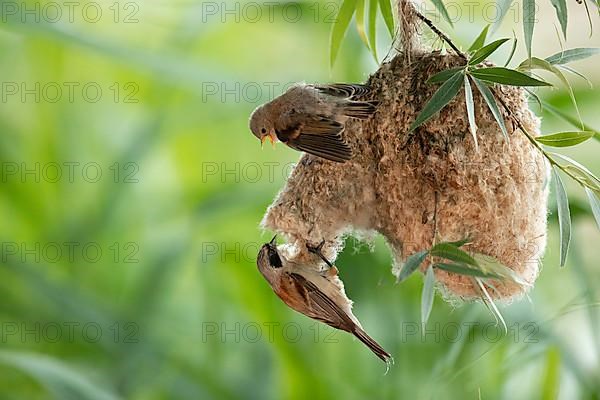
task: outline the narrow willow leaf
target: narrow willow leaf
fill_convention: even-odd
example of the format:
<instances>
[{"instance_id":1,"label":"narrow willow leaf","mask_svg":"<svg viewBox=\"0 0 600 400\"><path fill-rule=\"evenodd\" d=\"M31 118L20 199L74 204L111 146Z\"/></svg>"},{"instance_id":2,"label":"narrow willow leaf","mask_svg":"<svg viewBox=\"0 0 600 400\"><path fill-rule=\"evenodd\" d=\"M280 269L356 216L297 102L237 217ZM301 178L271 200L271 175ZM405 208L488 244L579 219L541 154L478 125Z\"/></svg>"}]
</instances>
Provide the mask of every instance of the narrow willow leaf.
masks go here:
<instances>
[{"instance_id":1,"label":"narrow willow leaf","mask_svg":"<svg viewBox=\"0 0 600 400\"><path fill-rule=\"evenodd\" d=\"M497 0L496 4L496 8L498 11L495 22L492 26L492 32L494 32L498 29L511 6L512 2L512 0Z\"/></svg>"},{"instance_id":2,"label":"narrow willow leaf","mask_svg":"<svg viewBox=\"0 0 600 400\"><path fill-rule=\"evenodd\" d=\"M482 95L500 128L506 140L509 141L509 137L504 121L503 117L498 108L494 96L490 90L485 83L474 77L473 80Z\"/></svg>"},{"instance_id":3,"label":"narrow willow leaf","mask_svg":"<svg viewBox=\"0 0 600 400\"><path fill-rule=\"evenodd\" d=\"M379 0L380 9L385 23L388 29L390 35L393 39L395 33L393 12L392 11L391 0Z\"/></svg>"},{"instance_id":4,"label":"narrow willow leaf","mask_svg":"<svg viewBox=\"0 0 600 400\"><path fill-rule=\"evenodd\" d=\"M454 26L452 21L446 8L443 2L443 0L431 0L434 5L435 8L439 11L441 15L448 24L452 27Z\"/></svg>"},{"instance_id":5,"label":"narrow willow leaf","mask_svg":"<svg viewBox=\"0 0 600 400\"><path fill-rule=\"evenodd\" d=\"M459 248L466 244L473 242L471 241L473 240L469 237L466 237L466 238L456 241L447 242L443 242L452 245Z\"/></svg>"},{"instance_id":6,"label":"narrow willow leaf","mask_svg":"<svg viewBox=\"0 0 600 400\"><path fill-rule=\"evenodd\" d=\"M435 268L441 269L450 272L460 274L460 275L473 276L485 278L501 279L501 277L492 273L488 273L468 266L464 264L450 263L437 263L432 266Z\"/></svg>"},{"instance_id":7,"label":"narrow willow leaf","mask_svg":"<svg viewBox=\"0 0 600 400\"><path fill-rule=\"evenodd\" d=\"M430 249L430 255L442 258L453 261L459 263L470 265L478 267L477 261L466 252L453 245L449 243L438 243Z\"/></svg>"},{"instance_id":8,"label":"narrow willow leaf","mask_svg":"<svg viewBox=\"0 0 600 400\"><path fill-rule=\"evenodd\" d=\"M479 68L471 70L470 73L472 76L485 81L514 86L552 86L550 83L533 78L521 72L503 67L489 67L485 68Z\"/></svg>"},{"instance_id":9,"label":"narrow willow leaf","mask_svg":"<svg viewBox=\"0 0 600 400\"><path fill-rule=\"evenodd\" d=\"M551 0L552 5L555 9L557 17L560 23L564 38L567 39L567 21L568 21L566 0Z\"/></svg>"},{"instance_id":10,"label":"narrow willow leaf","mask_svg":"<svg viewBox=\"0 0 600 400\"><path fill-rule=\"evenodd\" d=\"M567 147L574 146L578 144L582 143L588 140L594 136L595 132L583 131L573 131L569 132L562 132L536 137L535 140L543 144L554 147Z\"/></svg>"},{"instance_id":11,"label":"narrow willow leaf","mask_svg":"<svg viewBox=\"0 0 600 400\"><path fill-rule=\"evenodd\" d=\"M428 251L424 250L413 254L409 256L403 265L398 277L399 282L403 281L415 271L423 262L428 255Z\"/></svg>"},{"instance_id":12,"label":"narrow willow leaf","mask_svg":"<svg viewBox=\"0 0 600 400\"><path fill-rule=\"evenodd\" d=\"M567 89L569 93L571 101L573 104L580 121L581 121L581 117L578 106L573 89L570 83L561 71L555 66L546 60L540 59L536 57L532 57L522 62L518 68L520 70L531 70L535 69L544 70L552 73L561 80Z\"/></svg>"},{"instance_id":13,"label":"narrow willow leaf","mask_svg":"<svg viewBox=\"0 0 600 400\"><path fill-rule=\"evenodd\" d=\"M447 105L458 93L462 85L462 80L463 72L457 72L445 82L440 87L434 94L427 104L424 107L411 126L408 132L412 131L432 117Z\"/></svg>"},{"instance_id":14,"label":"narrow willow leaf","mask_svg":"<svg viewBox=\"0 0 600 400\"><path fill-rule=\"evenodd\" d=\"M525 41L528 57L531 57L532 40L533 36L534 28L536 17L536 5L535 0L523 0L522 8L523 12L523 25Z\"/></svg>"},{"instance_id":15,"label":"narrow willow leaf","mask_svg":"<svg viewBox=\"0 0 600 400\"><path fill-rule=\"evenodd\" d=\"M365 13L365 0L356 0L356 17L355 21L358 34L361 40L368 49L369 47L369 42L366 34Z\"/></svg>"},{"instance_id":16,"label":"narrow willow leaf","mask_svg":"<svg viewBox=\"0 0 600 400\"><path fill-rule=\"evenodd\" d=\"M487 45L477 50L472 56L469 61L469 65L475 65L481 62L485 61L485 59L499 48L503 44L511 39L503 38L490 43Z\"/></svg>"},{"instance_id":17,"label":"narrow willow leaf","mask_svg":"<svg viewBox=\"0 0 600 400\"><path fill-rule=\"evenodd\" d=\"M561 166L565 170L578 177L578 182L584 186L589 188L596 193L600 193L600 180L587 168L576 161L564 155L556 153L550 153L552 156L567 162L570 164Z\"/></svg>"},{"instance_id":18,"label":"narrow willow leaf","mask_svg":"<svg viewBox=\"0 0 600 400\"><path fill-rule=\"evenodd\" d=\"M598 197L593 191L586 187L587 188L584 188L588 198L590 205L593 214L599 229L600 229L600 201Z\"/></svg>"},{"instance_id":19,"label":"narrow willow leaf","mask_svg":"<svg viewBox=\"0 0 600 400\"><path fill-rule=\"evenodd\" d=\"M464 77L464 85L466 106L470 131L473 138L476 151L478 150L477 132L477 128L475 119L475 115L473 95L471 86L469 80L469 78L466 74Z\"/></svg>"},{"instance_id":20,"label":"narrow willow leaf","mask_svg":"<svg viewBox=\"0 0 600 400\"><path fill-rule=\"evenodd\" d=\"M478 285L482 295L482 300L486 305L496 320L501 323L506 335L508 331L506 323L503 317L481 280L481 278L474 278Z\"/></svg>"},{"instance_id":21,"label":"narrow willow leaf","mask_svg":"<svg viewBox=\"0 0 600 400\"><path fill-rule=\"evenodd\" d=\"M465 69L465 67L454 67L456 68L452 68L441 71L440 72L435 74L429 78L429 79L425 82L430 84L437 83L442 83L446 81L453 76L459 71L461 71Z\"/></svg>"},{"instance_id":22,"label":"narrow willow leaf","mask_svg":"<svg viewBox=\"0 0 600 400\"><path fill-rule=\"evenodd\" d=\"M468 50L468 52L472 52L477 50L483 47L487 38L488 31L491 25L487 24L475 40L471 45Z\"/></svg>"},{"instance_id":23,"label":"narrow willow leaf","mask_svg":"<svg viewBox=\"0 0 600 400\"><path fill-rule=\"evenodd\" d=\"M541 400L553 400L559 398L560 384L561 381L560 376L560 351L554 347L549 347L546 353L546 361L545 370L543 375L542 384L539 392Z\"/></svg>"},{"instance_id":24,"label":"narrow willow leaf","mask_svg":"<svg viewBox=\"0 0 600 400\"><path fill-rule=\"evenodd\" d=\"M578 76L587 82L591 90L592 88L593 90L593 84L591 80L581 73L573 68L565 65L558 65L557 68L567 71Z\"/></svg>"},{"instance_id":25,"label":"narrow willow leaf","mask_svg":"<svg viewBox=\"0 0 600 400\"><path fill-rule=\"evenodd\" d=\"M429 318L432 308L434 300L434 291L435 275L432 267L430 266L426 271L424 284L422 292L421 307L421 320L423 328L424 328Z\"/></svg>"},{"instance_id":26,"label":"narrow willow leaf","mask_svg":"<svg viewBox=\"0 0 600 400\"><path fill-rule=\"evenodd\" d=\"M600 141L600 134L594 129L585 123L581 123L578 119L573 117L559 109L547 102L542 100L541 102L545 110L549 111L549 112L558 117L569 123L573 126L578 128L582 128L586 131L592 131L596 132L594 136L596 140Z\"/></svg>"},{"instance_id":27,"label":"narrow willow leaf","mask_svg":"<svg viewBox=\"0 0 600 400\"><path fill-rule=\"evenodd\" d=\"M377 25L376 27L378 4L378 0L368 0L368 36L369 46L374 57L376 62L378 63L376 35Z\"/></svg>"},{"instance_id":28,"label":"narrow willow leaf","mask_svg":"<svg viewBox=\"0 0 600 400\"><path fill-rule=\"evenodd\" d=\"M557 204L560 236L560 266L564 267L565 265L568 251L571 237L571 222L568 198L565 188L557 168L553 166L553 171L555 186L555 192Z\"/></svg>"},{"instance_id":29,"label":"narrow willow leaf","mask_svg":"<svg viewBox=\"0 0 600 400\"><path fill-rule=\"evenodd\" d=\"M504 67L507 67L512 59L515 53L517 47L518 41L516 37L516 35L514 39L513 38L513 43L508 57L504 65Z\"/></svg>"},{"instance_id":30,"label":"narrow willow leaf","mask_svg":"<svg viewBox=\"0 0 600 400\"><path fill-rule=\"evenodd\" d=\"M576 48L572 49L569 49L555 54L544 59L552 64L558 65L565 64L575 61L582 60L600 53L600 48Z\"/></svg>"},{"instance_id":31,"label":"narrow willow leaf","mask_svg":"<svg viewBox=\"0 0 600 400\"><path fill-rule=\"evenodd\" d=\"M502 263L494 257L480 253L474 253L473 258L477 261L480 271L493 275L500 277L502 279L506 279L518 284L522 286L530 286L530 284L524 280L516 273L511 269Z\"/></svg>"},{"instance_id":32,"label":"narrow willow leaf","mask_svg":"<svg viewBox=\"0 0 600 400\"><path fill-rule=\"evenodd\" d=\"M534 92L531 90L527 88L524 88L524 89L528 94L529 96L535 100L538 105L541 111L543 108L542 103L539 96Z\"/></svg>"},{"instance_id":33,"label":"narrow willow leaf","mask_svg":"<svg viewBox=\"0 0 600 400\"><path fill-rule=\"evenodd\" d=\"M356 4L357 0L343 0L338 13L333 24L330 39L330 67L333 67L338 55L341 44L356 9Z\"/></svg>"}]
</instances>

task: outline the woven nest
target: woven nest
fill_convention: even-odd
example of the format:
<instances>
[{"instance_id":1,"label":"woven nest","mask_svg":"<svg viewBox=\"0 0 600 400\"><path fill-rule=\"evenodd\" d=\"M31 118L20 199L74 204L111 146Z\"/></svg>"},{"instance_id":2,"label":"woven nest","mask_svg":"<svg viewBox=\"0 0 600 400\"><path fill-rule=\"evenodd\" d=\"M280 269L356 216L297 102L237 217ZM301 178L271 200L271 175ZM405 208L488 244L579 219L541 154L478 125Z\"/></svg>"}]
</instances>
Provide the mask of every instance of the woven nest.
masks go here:
<instances>
[{"instance_id":1,"label":"woven nest","mask_svg":"<svg viewBox=\"0 0 600 400\"><path fill-rule=\"evenodd\" d=\"M354 158L343 165L304 154L264 217L262 226L285 236L298 259L314 260L306 249L306 243L316 244L326 239L325 254L333 260L341 248L343 235L355 232L378 232L384 236L393 252L395 261L393 272L397 273L403 260L414 252L432 248L435 227L437 242L460 240L469 237L472 241L465 250L492 256L515 272L527 285L519 285L509 281L493 281L492 298L506 300L523 293L535 280L539 271L539 262L545 247L549 168L543 157L528 141L522 132L505 119L510 140L505 139L482 97L474 90L478 145L477 150L469 129L463 91L435 117L411 133L408 128L439 86L425 83L428 78L441 70L465 64L458 56L413 50L408 58L403 52L382 65L368 80L373 92L368 98L381 101L377 113L367 121L351 120L346 124L345 137L353 150ZM523 90L511 87L497 87L498 94L531 134L539 134L539 121L529 109ZM480 292L470 277L435 269L435 277L443 292L453 298L472 299L480 297Z\"/></svg>"}]
</instances>

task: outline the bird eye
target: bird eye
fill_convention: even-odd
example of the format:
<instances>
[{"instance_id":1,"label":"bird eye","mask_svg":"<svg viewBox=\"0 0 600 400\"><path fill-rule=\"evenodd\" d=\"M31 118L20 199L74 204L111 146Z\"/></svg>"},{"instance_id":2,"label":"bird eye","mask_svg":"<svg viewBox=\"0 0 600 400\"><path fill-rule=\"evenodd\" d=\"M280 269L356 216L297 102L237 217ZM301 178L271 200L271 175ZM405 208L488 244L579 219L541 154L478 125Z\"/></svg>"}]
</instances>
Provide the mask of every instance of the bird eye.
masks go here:
<instances>
[{"instance_id":1,"label":"bird eye","mask_svg":"<svg viewBox=\"0 0 600 400\"><path fill-rule=\"evenodd\" d=\"M266 133L266 129L264 128L262 128L261 131L261 133L265 134Z\"/></svg>"}]
</instances>

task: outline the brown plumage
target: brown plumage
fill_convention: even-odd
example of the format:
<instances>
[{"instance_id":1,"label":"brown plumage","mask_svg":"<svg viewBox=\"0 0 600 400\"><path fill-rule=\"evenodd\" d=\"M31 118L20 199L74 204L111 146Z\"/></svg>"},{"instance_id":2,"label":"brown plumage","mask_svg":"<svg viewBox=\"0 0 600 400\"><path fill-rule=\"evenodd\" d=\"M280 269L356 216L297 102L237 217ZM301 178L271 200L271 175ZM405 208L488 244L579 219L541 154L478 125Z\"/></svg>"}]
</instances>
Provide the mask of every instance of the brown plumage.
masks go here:
<instances>
[{"instance_id":1,"label":"brown plumage","mask_svg":"<svg viewBox=\"0 0 600 400\"><path fill-rule=\"evenodd\" d=\"M333 327L353 334L383 361L387 363L391 362L391 356L373 339L363 330L361 324L352 312L352 302L346 296L343 284L339 278L337 268L329 263L321 254L321 256L330 267L326 271L321 271L316 264L312 265L301 265L288 260L278 251L274 237L271 242L263 245L258 255L257 264L259 270L268 282L276 294L291 308L309 317L327 324ZM320 255L320 247L316 250Z\"/></svg>"},{"instance_id":2,"label":"brown plumage","mask_svg":"<svg viewBox=\"0 0 600 400\"><path fill-rule=\"evenodd\" d=\"M253 134L263 142L268 138L272 142L278 140L297 150L302 151L336 162L345 162L353 156L351 150L344 140L343 133L345 123L349 118L362 119L368 119L376 110L378 101L358 101L357 97L363 97L369 94L370 90L368 86L355 84L340 84L322 85L296 84L280 96L256 109L251 115L249 125Z\"/></svg>"}]
</instances>

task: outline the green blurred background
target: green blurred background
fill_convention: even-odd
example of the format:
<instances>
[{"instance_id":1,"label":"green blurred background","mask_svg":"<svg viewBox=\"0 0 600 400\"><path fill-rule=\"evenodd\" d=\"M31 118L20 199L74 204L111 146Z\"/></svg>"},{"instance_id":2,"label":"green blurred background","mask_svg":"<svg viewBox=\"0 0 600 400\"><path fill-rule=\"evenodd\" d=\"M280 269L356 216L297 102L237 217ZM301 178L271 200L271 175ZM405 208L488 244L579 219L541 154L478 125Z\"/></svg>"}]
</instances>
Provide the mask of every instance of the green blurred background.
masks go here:
<instances>
[{"instance_id":1,"label":"green blurred background","mask_svg":"<svg viewBox=\"0 0 600 400\"><path fill-rule=\"evenodd\" d=\"M0 276L0 399L85 399L448 398L516 399L593 398L600 397L600 349L598 243L600 237L581 188L567 180L574 223L573 242L566 269L558 269L558 229L553 199L549 219L549 241L540 277L528 297L501 308L509 329L505 335L482 304L448 305L438 295L424 337L420 327L420 275L395 285L389 250L379 236L370 245L350 238L337 263L358 316L369 333L394 355L395 364L386 375L384 365L356 340L287 309L257 272L254 259L260 245L272 237L257 226L299 154L283 146L261 148L246 126L249 114L256 106L278 94L291 82L363 81L377 66L351 25L334 68L329 69L329 33L337 2L273 3L192 1L188 0L100 2L1 2L0 72L2 87L0 111L0 208L2 256ZM561 49L551 2L541 0L533 54L546 57ZM473 19L464 3L454 3L462 13L453 31L441 23L461 45L467 46L488 22L482 16L487 2L470 2ZM600 45L598 34L589 35L584 9L571 1L567 48ZM591 127L600 127L598 91L579 78L572 77L583 118ZM593 141L564 152L599 173L598 143ZM494 37L522 36L517 3ZM574 115L565 89L540 90L544 100ZM543 131L549 133L570 128L567 123L532 106L543 118ZM599 84L598 58L572 65ZM387 54L391 41L383 23L378 21L379 55ZM423 31L427 44L440 43ZM514 61L525 58L521 47Z\"/></svg>"}]
</instances>

